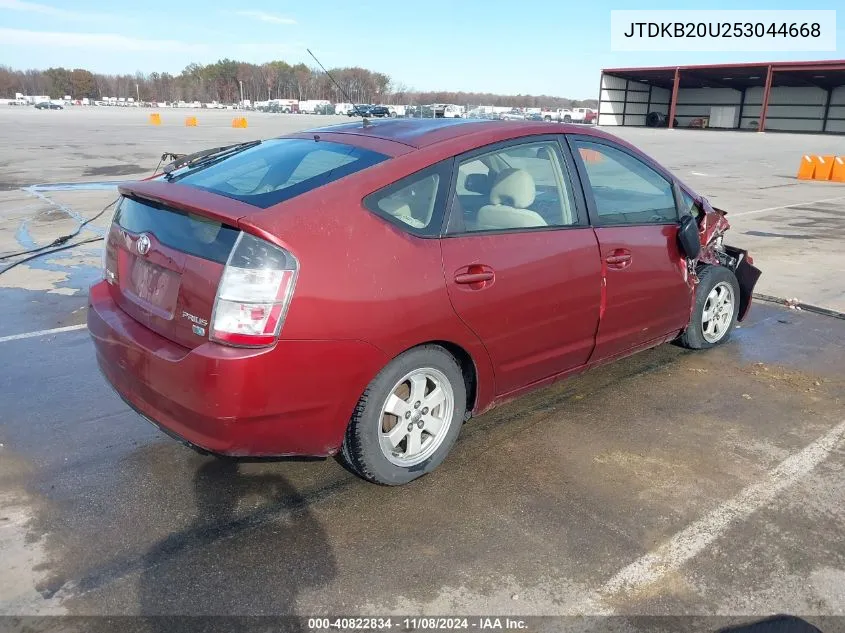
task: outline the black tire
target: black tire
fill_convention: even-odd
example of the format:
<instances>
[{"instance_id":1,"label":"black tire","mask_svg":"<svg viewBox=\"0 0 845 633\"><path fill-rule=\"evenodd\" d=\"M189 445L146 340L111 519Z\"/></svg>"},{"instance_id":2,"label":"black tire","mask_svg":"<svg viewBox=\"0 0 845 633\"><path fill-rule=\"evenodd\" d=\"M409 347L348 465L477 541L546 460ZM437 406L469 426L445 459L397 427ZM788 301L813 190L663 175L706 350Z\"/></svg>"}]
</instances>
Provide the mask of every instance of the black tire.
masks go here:
<instances>
[{"instance_id":1,"label":"black tire","mask_svg":"<svg viewBox=\"0 0 845 633\"><path fill-rule=\"evenodd\" d=\"M689 325L678 340L679 344L690 349L707 349L723 343L730 339L731 333L736 324L739 310L740 291L738 282L735 275L730 269L716 265L707 265L700 269L698 273L699 283L696 288L696 297ZM732 294L732 312L727 327L717 340L708 339L704 332L703 319L706 305L711 292L718 284L724 284L730 287Z\"/></svg>"},{"instance_id":2,"label":"black tire","mask_svg":"<svg viewBox=\"0 0 845 633\"><path fill-rule=\"evenodd\" d=\"M550 116L545 116L544 119L547 122L551 122L551 120L552 120Z\"/></svg>"},{"instance_id":3,"label":"black tire","mask_svg":"<svg viewBox=\"0 0 845 633\"><path fill-rule=\"evenodd\" d=\"M572 121L572 119L570 115L565 115L563 121L565 123L571 123Z\"/></svg>"},{"instance_id":4,"label":"black tire","mask_svg":"<svg viewBox=\"0 0 845 633\"><path fill-rule=\"evenodd\" d=\"M368 481L384 485L402 485L433 471L447 456L458 437L465 417L466 407L466 388L461 369L453 356L437 345L425 345L405 352L396 358L375 377L359 400L348 426L341 451L341 456L350 469ZM453 412L444 436L436 450L424 461L409 467L399 466L388 460L378 443L382 422L382 407L399 381L408 373L421 368L433 368L442 373L448 381L454 394Z\"/></svg>"}]
</instances>

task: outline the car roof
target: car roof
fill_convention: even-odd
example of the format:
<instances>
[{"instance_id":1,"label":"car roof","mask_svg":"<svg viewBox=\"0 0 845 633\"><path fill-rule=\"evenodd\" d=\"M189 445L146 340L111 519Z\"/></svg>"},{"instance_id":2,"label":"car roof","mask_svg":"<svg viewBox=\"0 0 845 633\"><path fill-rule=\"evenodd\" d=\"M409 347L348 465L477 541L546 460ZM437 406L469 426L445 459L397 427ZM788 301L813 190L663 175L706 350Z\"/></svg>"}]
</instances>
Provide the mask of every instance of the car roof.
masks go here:
<instances>
[{"instance_id":1,"label":"car roof","mask_svg":"<svg viewBox=\"0 0 845 633\"><path fill-rule=\"evenodd\" d=\"M309 130L308 134L318 133L356 136L393 142L419 149L444 141L466 136L476 137L489 135L489 142L493 142L500 138L510 138L525 135L548 133L573 133L608 136L589 127L573 125L526 121L498 121L457 118L443 118L421 119L397 119L369 120L365 123L358 121Z\"/></svg>"}]
</instances>

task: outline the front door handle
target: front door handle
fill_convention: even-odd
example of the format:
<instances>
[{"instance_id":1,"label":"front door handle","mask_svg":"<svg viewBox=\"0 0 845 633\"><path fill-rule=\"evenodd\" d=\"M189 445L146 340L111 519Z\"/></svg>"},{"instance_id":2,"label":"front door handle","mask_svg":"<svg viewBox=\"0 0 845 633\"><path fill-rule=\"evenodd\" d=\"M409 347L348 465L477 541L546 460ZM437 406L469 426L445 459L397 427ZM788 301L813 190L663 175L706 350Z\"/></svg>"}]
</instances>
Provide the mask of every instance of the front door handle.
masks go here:
<instances>
[{"instance_id":1,"label":"front door handle","mask_svg":"<svg viewBox=\"0 0 845 633\"><path fill-rule=\"evenodd\" d=\"M471 284L492 281L494 277L494 272L479 272L477 273L466 273L455 275L455 282L459 284Z\"/></svg>"},{"instance_id":2,"label":"front door handle","mask_svg":"<svg viewBox=\"0 0 845 633\"><path fill-rule=\"evenodd\" d=\"M461 287L470 290L479 290L489 286L495 281L495 273L493 269L485 265L473 264L459 269L455 272L454 279L455 283Z\"/></svg>"},{"instance_id":3,"label":"front door handle","mask_svg":"<svg viewBox=\"0 0 845 633\"><path fill-rule=\"evenodd\" d=\"M608 265L609 268L616 269L623 269L627 267L631 264L632 258L631 252L626 249L615 249L605 257L605 261Z\"/></svg>"}]
</instances>

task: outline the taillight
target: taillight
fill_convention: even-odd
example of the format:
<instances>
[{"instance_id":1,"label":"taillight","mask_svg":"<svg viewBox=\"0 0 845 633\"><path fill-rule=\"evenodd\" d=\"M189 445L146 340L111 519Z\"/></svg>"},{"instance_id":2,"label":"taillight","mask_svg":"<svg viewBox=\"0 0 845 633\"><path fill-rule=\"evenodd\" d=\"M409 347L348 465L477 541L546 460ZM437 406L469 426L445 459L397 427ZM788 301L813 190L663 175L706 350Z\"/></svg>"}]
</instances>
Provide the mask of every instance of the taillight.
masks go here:
<instances>
[{"instance_id":1,"label":"taillight","mask_svg":"<svg viewBox=\"0 0 845 633\"><path fill-rule=\"evenodd\" d=\"M218 287L211 321L210 340L234 346L259 347L273 344L277 339L291 300L298 272L298 262L292 254L266 241L246 233L241 232L231 252Z\"/></svg>"},{"instance_id":2,"label":"taillight","mask_svg":"<svg viewBox=\"0 0 845 633\"><path fill-rule=\"evenodd\" d=\"M118 279L117 275L118 271L117 266L117 251L116 246L111 238L111 228L114 222L118 209L123 198L121 197L114 206L111 212L110 219L106 225L106 232L104 240L104 245L102 257L102 266L104 279L111 284L116 284Z\"/></svg>"}]
</instances>

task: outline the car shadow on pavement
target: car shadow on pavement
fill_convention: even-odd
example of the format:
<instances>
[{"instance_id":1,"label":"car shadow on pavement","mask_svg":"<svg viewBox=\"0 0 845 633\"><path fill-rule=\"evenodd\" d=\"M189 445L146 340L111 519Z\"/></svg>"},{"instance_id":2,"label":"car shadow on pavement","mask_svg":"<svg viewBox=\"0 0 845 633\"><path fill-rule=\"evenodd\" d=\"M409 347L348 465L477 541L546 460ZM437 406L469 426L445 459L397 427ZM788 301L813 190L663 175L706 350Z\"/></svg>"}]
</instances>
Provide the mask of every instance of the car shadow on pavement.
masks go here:
<instances>
[{"instance_id":1,"label":"car shadow on pavement","mask_svg":"<svg viewBox=\"0 0 845 633\"><path fill-rule=\"evenodd\" d=\"M214 459L206 462L198 469L194 481L196 516L186 528L171 534L153 546L144 556L139 585L139 610L148 631L201 630L248 630L253 626L272 623L272 630L302 631L297 622L279 619L261 620L242 616L289 616L295 613L297 597L302 590L323 587L335 577L336 563L324 531L309 509L309 502L296 491L284 477L275 473L249 473L238 461Z\"/></svg>"}]
</instances>

